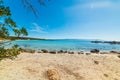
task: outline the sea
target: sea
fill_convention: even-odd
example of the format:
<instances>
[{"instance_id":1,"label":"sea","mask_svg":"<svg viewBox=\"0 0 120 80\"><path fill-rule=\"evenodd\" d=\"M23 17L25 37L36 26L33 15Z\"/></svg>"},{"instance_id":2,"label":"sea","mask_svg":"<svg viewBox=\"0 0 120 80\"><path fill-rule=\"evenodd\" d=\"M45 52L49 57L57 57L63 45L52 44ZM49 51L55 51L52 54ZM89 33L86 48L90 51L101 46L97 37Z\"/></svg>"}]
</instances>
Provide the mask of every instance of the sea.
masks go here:
<instances>
[{"instance_id":1,"label":"sea","mask_svg":"<svg viewBox=\"0 0 120 80\"><path fill-rule=\"evenodd\" d=\"M112 51L110 50L120 51L120 45L116 44L112 44L100 43L91 43L93 42L90 42L94 40L79 39L50 39L46 40L21 40L11 41L7 43L5 43L7 49L8 48L9 48L15 44L19 45L19 47L26 49L41 50L41 49L54 50L58 51L59 50L74 51L89 51L93 49L98 49L102 51Z\"/></svg>"}]
</instances>

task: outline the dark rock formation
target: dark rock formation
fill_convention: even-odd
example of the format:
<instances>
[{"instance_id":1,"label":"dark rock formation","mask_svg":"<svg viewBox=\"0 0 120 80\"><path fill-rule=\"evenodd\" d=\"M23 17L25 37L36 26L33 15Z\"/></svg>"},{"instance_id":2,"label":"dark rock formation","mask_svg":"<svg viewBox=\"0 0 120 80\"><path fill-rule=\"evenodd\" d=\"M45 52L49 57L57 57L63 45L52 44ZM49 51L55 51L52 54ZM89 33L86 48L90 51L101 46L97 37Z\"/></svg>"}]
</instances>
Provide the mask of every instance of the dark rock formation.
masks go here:
<instances>
[{"instance_id":1,"label":"dark rock formation","mask_svg":"<svg viewBox=\"0 0 120 80\"><path fill-rule=\"evenodd\" d=\"M37 53L43 53L41 51L37 51Z\"/></svg>"},{"instance_id":2,"label":"dark rock formation","mask_svg":"<svg viewBox=\"0 0 120 80\"><path fill-rule=\"evenodd\" d=\"M118 58L120 58L120 55L118 55Z\"/></svg>"},{"instance_id":3,"label":"dark rock formation","mask_svg":"<svg viewBox=\"0 0 120 80\"><path fill-rule=\"evenodd\" d=\"M57 53L67 53L67 51L59 50L61 51L57 51Z\"/></svg>"},{"instance_id":4,"label":"dark rock formation","mask_svg":"<svg viewBox=\"0 0 120 80\"><path fill-rule=\"evenodd\" d=\"M91 43L104 43L101 41L91 41Z\"/></svg>"},{"instance_id":5,"label":"dark rock formation","mask_svg":"<svg viewBox=\"0 0 120 80\"><path fill-rule=\"evenodd\" d=\"M67 53L69 51L64 51L64 53Z\"/></svg>"},{"instance_id":6,"label":"dark rock formation","mask_svg":"<svg viewBox=\"0 0 120 80\"><path fill-rule=\"evenodd\" d=\"M86 55L90 55L92 53L86 53Z\"/></svg>"},{"instance_id":7,"label":"dark rock formation","mask_svg":"<svg viewBox=\"0 0 120 80\"><path fill-rule=\"evenodd\" d=\"M82 51L78 52L78 54L85 54L83 53L85 52Z\"/></svg>"},{"instance_id":8,"label":"dark rock formation","mask_svg":"<svg viewBox=\"0 0 120 80\"><path fill-rule=\"evenodd\" d=\"M55 54L56 54L56 51L51 51L48 53Z\"/></svg>"},{"instance_id":9,"label":"dark rock formation","mask_svg":"<svg viewBox=\"0 0 120 80\"><path fill-rule=\"evenodd\" d=\"M40 50L44 53L48 53L48 50L44 49Z\"/></svg>"},{"instance_id":10,"label":"dark rock formation","mask_svg":"<svg viewBox=\"0 0 120 80\"><path fill-rule=\"evenodd\" d=\"M68 52L68 54L74 54L74 52Z\"/></svg>"},{"instance_id":11,"label":"dark rock formation","mask_svg":"<svg viewBox=\"0 0 120 80\"><path fill-rule=\"evenodd\" d=\"M94 53L98 53L101 52L97 49L93 49L89 52Z\"/></svg>"},{"instance_id":12,"label":"dark rock formation","mask_svg":"<svg viewBox=\"0 0 120 80\"><path fill-rule=\"evenodd\" d=\"M114 51L110 51L110 53L113 53L120 54L120 52Z\"/></svg>"},{"instance_id":13,"label":"dark rock formation","mask_svg":"<svg viewBox=\"0 0 120 80\"><path fill-rule=\"evenodd\" d=\"M110 52L100 52L100 54L108 54Z\"/></svg>"},{"instance_id":14,"label":"dark rock formation","mask_svg":"<svg viewBox=\"0 0 120 80\"><path fill-rule=\"evenodd\" d=\"M61 50L56 53L65 53L63 52L65 51Z\"/></svg>"}]
</instances>

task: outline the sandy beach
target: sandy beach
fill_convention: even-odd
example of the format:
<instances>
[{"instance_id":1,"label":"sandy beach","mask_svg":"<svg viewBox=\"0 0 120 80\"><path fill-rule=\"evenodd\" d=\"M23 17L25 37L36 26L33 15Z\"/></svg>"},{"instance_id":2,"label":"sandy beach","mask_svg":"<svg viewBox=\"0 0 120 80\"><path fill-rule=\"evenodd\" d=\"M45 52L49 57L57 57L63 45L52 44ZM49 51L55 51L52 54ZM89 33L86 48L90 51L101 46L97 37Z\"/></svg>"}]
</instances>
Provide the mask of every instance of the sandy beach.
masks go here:
<instances>
[{"instance_id":1,"label":"sandy beach","mask_svg":"<svg viewBox=\"0 0 120 80\"><path fill-rule=\"evenodd\" d=\"M48 69L55 69L57 70L60 77L60 80L120 80L120 58L117 57L118 54L100 54L102 55L96 54L89 55L79 54L58 54L40 53L36 53L32 54L28 53L21 53L16 59L12 60L9 59L3 60L0 62L0 80L49 80L46 74Z\"/></svg>"}]
</instances>

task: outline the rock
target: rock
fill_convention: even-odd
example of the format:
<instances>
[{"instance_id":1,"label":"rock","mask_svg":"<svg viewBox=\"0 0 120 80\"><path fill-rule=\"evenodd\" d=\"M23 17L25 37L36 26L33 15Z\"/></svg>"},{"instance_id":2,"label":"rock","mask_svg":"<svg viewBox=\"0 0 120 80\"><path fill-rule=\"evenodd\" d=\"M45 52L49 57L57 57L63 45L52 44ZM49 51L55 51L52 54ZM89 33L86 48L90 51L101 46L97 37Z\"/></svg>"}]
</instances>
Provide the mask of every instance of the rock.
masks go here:
<instances>
[{"instance_id":1,"label":"rock","mask_svg":"<svg viewBox=\"0 0 120 80\"><path fill-rule=\"evenodd\" d=\"M118 55L118 58L120 58L120 55Z\"/></svg>"},{"instance_id":2,"label":"rock","mask_svg":"<svg viewBox=\"0 0 120 80\"><path fill-rule=\"evenodd\" d=\"M104 43L101 41L91 41L91 43Z\"/></svg>"},{"instance_id":3,"label":"rock","mask_svg":"<svg viewBox=\"0 0 120 80\"><path fill-rule=\"evenodd\" d=\"M61 50L56 53L63 53L65 51Z\"/></svg>"},{"instance_id":4,"label":"rock","mask_svg":"<svg viewBox=\"0 0 120 80\"><path fill-rule=\"evenodd\" d=\"M35 53L35 50L28 49L24 49L20 48L20 51L23 52L31 53Z\"/></svg>"},{"instance_id":5,"label":"rock","mask_svg":"<svg viewBox=\"0 0 120 80\"><path fill-rule=\"evenodd\" d=\"M35 53L35 50L31 50L31 53Z\"/></svg>"},{"instance_id":6,"label":"rock","mask_svg":"<svg viewBox=\"0 0 120 80\"><path fill-rule=\"evenodd\" d=\"M92 53L86 53L86 55L90 55Z\"/></svg>"},{"instance_id":7,"label":"rock","mask_svg":"<svg viewBox=\"0 0 120 80\"><path fill-rule=\"evenodd\" d=\"M74 54L74 52L68 52L68 54Z\"/></svg>"},{"instance_id":8,"label":"rock","mask_svg":"<svg viewBox=\"0 0 120 80\"><path fill-rule=\"evenodd\" d=\"M84 52L82 51L80 52L77 53L79 54L84 54Z\"/></svg>"},{"instance_id":9,"label":"rock","mask_svg":"<svg viewBox=\"0 0 120 80\"><path fill-rule=\"evenodd\" d=\"M67 53L67 51L59 50L61 51L56 52L59 53Z\"/></svg>"},{"instance_id":10,"label":"rock","mask_svg":"<svg viewBox=\"0 0 120 80\"><path fill-rule=\"evenodd\" d=\"M114 51L110 51L110 53L114 53L119 54L120 52Z\"/></svg>"},{"instance_id":11,"label":"rock","mask_svg":"<svg viewBox=\"0 0 120 80\"><path fill-rule=\"evenodd\" d=\"M67 53L69 51L64 51L64 53Z\"/></svg>"},{"instance_id":12,"label":"rock","mask_svg":"<svg viewBox=\"0 0 120 80\"><path fill-rule=\"evenodd\" d=\"M48 53L55 54L56 54L56 51L51 51Z\"/></svg>"},{"instance_id":13,"label":"rock","mask_svg":"<svg viewBox=\"0 0 120 80\"><path fill-rule=\"evenodd\" d=\"M20 48L18 49L22 52L26 51L24 49Z\"/></svg>"},{"instance_id":14,"label":"rock","mask_svg":"<svg viewBox=\"0 0 120 80\"><path fill-rule=\"evenodd\" d=\"M55 69L51 69L47 71L47 75L49 80L61 80L57 70Z\"/></svg>"},{"instance_id":15,"label":"rock","mask_svg":"<svg viewBox=\"0 0 120 80\"><path fill-rule=\"evenodd\" d=\"M100 54L108 54L108 52L100 52Z\"/></svg>"},{"instance_id":16,"label":"rock","mask_svg":"<svg viewBox=\"0 0 120 80\"><path fill-rule=\"evenodd\" d=\"M43 53L40 51L36 52L39 53Z\"/></svg>"},{"instance_id":17,"label":"rock","mask_svg":"<svg viewBox=\"0 0 120 80\"><path fill-rule=\"evenodd\" d=\"M24 52L32 53L35 53L35 50L28 49Z\"/></svg>"},{"instance_id":18,"label":"rock","mask_svg":"<svg viewBox=\"0 0 120 80\"><path fill-rule=\"evenodd\" d=\"M98 53L101 52L97 49L93 49L89 52L94 53Z\"/></svg>"},{"instance_id":19,"label":"rock","mask_svg":"<svg viewBox=\"0 0 120 80\"><path fill-rule=\"evenodd\" d=\"M94 61L95 64L99 64L99 62L98 61Z\"/></svg>"},{"instance_id":20,"label":"rock","mask_svg":"<svg viewBox=\"0 0 120 80\"><path fill-rule=\"evenodd\" d=\"M44 53L48 53L48 50L44 49L40 50Z\"/></svg>"},{"instance_id":21,"label":"rock","mask_svg":"<svg viewBox=\"0 0 120 80\"><path fill-rule=\"evenodd\" d=\"M108 77L108 74L104 74L105 77Z\"/></svg>"},{"instance_id":22,"label":"rock","mask_svg":"<svg viewBox=\"0 0 120 80\"><path fill-rule=\"evenodd\" d=\"M105 41L104 43L114 44L118 44L119 46L120 42L116 41Z\"/></svg>"}]
</instances>

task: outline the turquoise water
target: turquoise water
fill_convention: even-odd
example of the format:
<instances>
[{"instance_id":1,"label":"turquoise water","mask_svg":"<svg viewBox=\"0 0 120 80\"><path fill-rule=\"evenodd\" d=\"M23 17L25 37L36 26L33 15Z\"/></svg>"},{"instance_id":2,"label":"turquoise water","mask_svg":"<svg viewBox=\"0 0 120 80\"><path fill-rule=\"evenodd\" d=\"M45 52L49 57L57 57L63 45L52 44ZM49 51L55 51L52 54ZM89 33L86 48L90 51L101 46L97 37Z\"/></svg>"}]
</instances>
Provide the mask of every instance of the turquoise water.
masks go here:
<instances>
[{"instance_id":1,"label":"turquoise water","mask_svg":"<svg viewBox=\"0 0 120 80\"><path fill-rule=\"evenodd\" d=\"M95 43L91 43L91 40L83 40L69 39L64 39L62 40L21 40L13 41L9 43L9 47L12 45L17 44L22 48L31 49L40 50L40 49L55 50L63 50L78 51L82 51L80 50L85 51L90 51L92 49L98 49L103 51L107 51L114 50L120 51L120 45L103 44L101 43L97 44Z\"/></svg>"}]
</instances>

